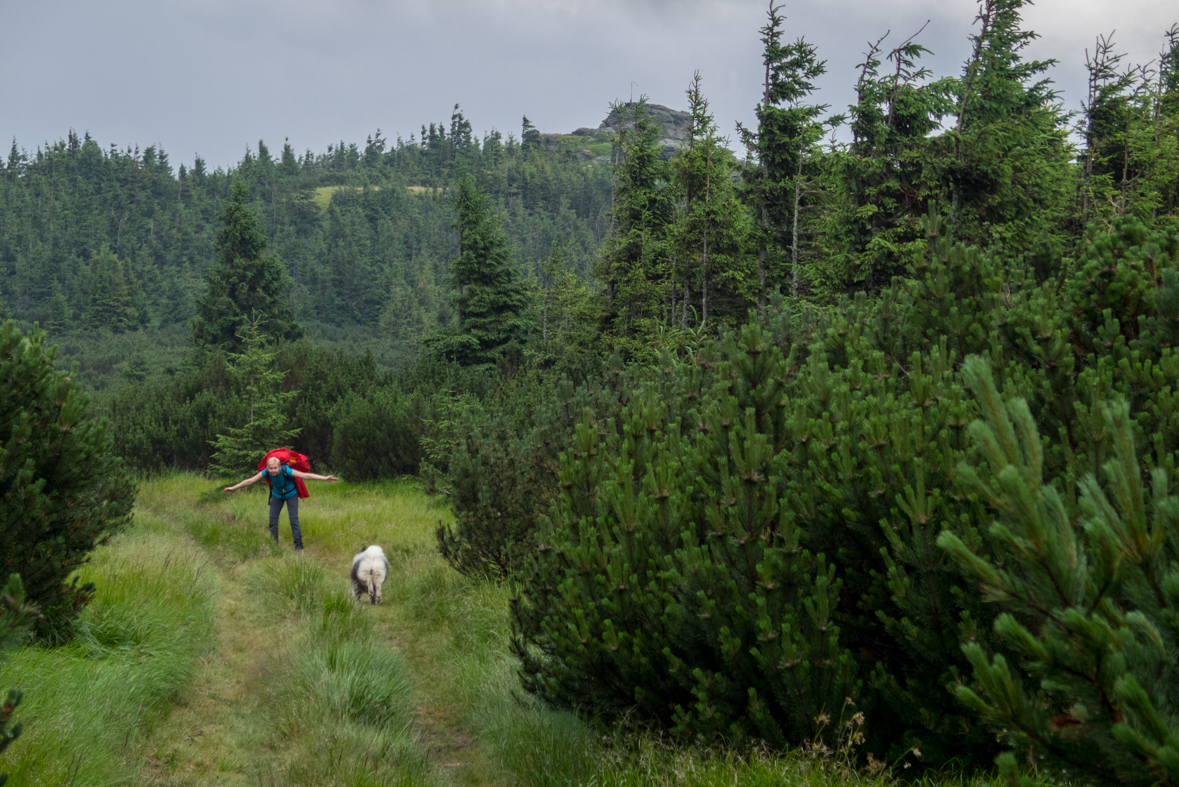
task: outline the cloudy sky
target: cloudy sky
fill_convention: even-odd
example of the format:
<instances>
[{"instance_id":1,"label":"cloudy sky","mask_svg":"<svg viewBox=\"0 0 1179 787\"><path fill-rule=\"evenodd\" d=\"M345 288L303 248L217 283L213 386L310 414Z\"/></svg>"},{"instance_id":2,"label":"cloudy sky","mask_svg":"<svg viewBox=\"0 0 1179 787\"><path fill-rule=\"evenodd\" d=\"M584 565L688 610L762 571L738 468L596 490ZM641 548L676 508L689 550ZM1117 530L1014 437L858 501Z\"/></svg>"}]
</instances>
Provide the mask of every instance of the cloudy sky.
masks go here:
<instances>
[{"instance_id":1,"label":"cloudy sky","mask_svg":"<svg viewBox=\"0 0 1179 787\"><path fill-rule=\"evenodd\" d=\"M88 132L103 145L161 145L176 166L200 153L212 166L230 166L261 138L275 151L287 137L296 150L321 152L338 140L360 143L379 127L387 138L408 137L430 121L447 121L456 102L480 134L493 128L518 135L523 114L545 133L599 125L612 101L645 94L653 102L683 109L685 87L698 69L721 131L732 134L736 120L750 123L761 83L759 30L768 6L763 0L102 0L0 0L6 36L0 51L0 137L31 150L74 129ZM789 39L801 36L816 44L829 66L818 99L840 110L850 101L855 69L868 42L892 31L884 43L896 45L930 21L919 41L935 53L926 62L937 75L956 74L969 49L968 38L978 5L972 0L825 0L783 3ZM1179 8L1157 0L1041 0L1025 12L1026 26L1042 35L1027 55L1061 61L1051 74L1070 109L1083 98L1085 54L1098 34L1113 32L1129 63L1154 59L1165 30L1179 20Z\"/></svg>"}]
</instances>

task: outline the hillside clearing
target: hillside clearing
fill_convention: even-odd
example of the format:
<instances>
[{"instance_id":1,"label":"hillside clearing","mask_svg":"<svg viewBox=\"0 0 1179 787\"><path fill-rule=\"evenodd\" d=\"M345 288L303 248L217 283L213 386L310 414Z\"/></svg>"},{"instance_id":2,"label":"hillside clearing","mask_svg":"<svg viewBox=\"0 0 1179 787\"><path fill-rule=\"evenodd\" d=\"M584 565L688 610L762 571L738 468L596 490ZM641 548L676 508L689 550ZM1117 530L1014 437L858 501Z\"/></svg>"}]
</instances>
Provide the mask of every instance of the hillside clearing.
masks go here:
<instances>
[{"instance_id":1,"label":"hillside clearing","mask_svg":"<svg viewBox=\"0 0 1179 787\"><path fill-rule=\"evenodd\" d=\"M366 188L375 191L380 191L381 186L354 187L350 186L326 186L314 188L312 200L321 211L326 211L330 204L332 197L336 192L347 189L357 192L363 192ZM441 193L444 189L417 185L406 186L406 190L414 194L427 194L436 195Z\"/></svg>"}]
</instances>

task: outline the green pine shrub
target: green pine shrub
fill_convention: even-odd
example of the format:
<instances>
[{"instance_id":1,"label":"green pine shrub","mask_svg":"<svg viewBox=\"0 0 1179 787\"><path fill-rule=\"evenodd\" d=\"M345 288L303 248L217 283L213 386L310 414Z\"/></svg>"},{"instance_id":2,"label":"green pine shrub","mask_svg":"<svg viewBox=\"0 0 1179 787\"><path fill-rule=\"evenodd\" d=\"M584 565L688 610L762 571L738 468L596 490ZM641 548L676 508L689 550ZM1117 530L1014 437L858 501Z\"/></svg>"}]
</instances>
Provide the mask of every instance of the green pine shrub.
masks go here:
<instances>
[{"instance_id":1,"label":"green pine shrub","mask_svg":"<svg viewBox=\"0 0 1179 787\"><path fill-rule=\"evenodd\" d=\"M455 517L454 526L441 526L436 530L440 552L453 568L466 575L502 580L523 566L526 557L533 551L539 519L559 492L558 455L569 446L582 410L613 411L622 403L622 360L616 353L605 365L606 372L578 387L566 378L558 381L528 378L508 381L477 406L464 411L456 431L462 436L447 462L449 490Z\"/></svg>"},{"instance_id":2,"label":"green pine shrub","mask_svg":"<svg viewBox=\"0 0 1179 787\"><path fill-rule=\"evenodd\" d=\"M211 440L248 419L247 403L231 394L231 381L224 353L210 353L199 366L185 369L173 376L139 382L127 381L104 399L103 414L110 420L114 451L139 472L157 473L172 469L202 471L208 466L214 450Z\"/></svg>"},{"instance_id":3,"label":"green pine shrub","mask_svg":"<svg viewBox=\"0 0 1179 787\"><path fill-rule=\"evenodd\" d=\"M88 414L88 400L69 373L56 372L53 367L54 348L44 346L45 333L35 327L27 337L10 321L0 326L0 565L7 573L19 569L29 601L42 609L34 631L41 640L57 643L70 638L73 621L93 595L94 586L70 577L98 545L103 544L131 518L136 486L113 451L105 423Z\"/></svg>"},{"instance_id":4,"label":"green pine shrub","mask_svg":"<svg viewBox=\"0 0 1179 787\"><path fill-rule=\"evenodd\" d=\"M525 686L556 704L622 713L634 709L685 736L761 739L778 746L822 739L848 696L873 715L868 751L896 760L914 746L939 759L991 746L988 734L959 725L961 714L946 688L960 659L962 575L933 546L938 521L926 515L940 505L952 522L969 509L969 503L944 500L933 490L946 483L963 435L953 427L934 440L944 424L966 423L964 403L944 345L930 354L926 373L918 354L908 377L888 372L879 354L874 369L855 357L850 369L832 369L817 346L804 361L797 342L788 353L768 340L774 331L803 338L814 329L808 313L786 316L768 331L753 323L715 352L654 376L616 419L595 420L588 411L560 468L561 489L513 604L516 652L523 665ZM925 386L947 391L941 402L929 401Z\"/></svg>"},{"instance_id":5,"label":"green pine shrub","mask_svg":"<svg viewBox=\"0 0 1179 787\"><path fill-rule=\"evenodd\" d=\"M1044 773L1068 783L1104 785L1173 785L1179 783L1179 694L1175 668L1179 636L1179 496L1174 495L1176 452L1151 450L1135 440L1134 418L1126 401L1116 401L1102 408L1104 460L1099 469L1069 480L1046 471L1042 438L1025 399L1003 401L983 360L970 358L965 371L984 417L969 428L979 456L959 467L960 484L989 505L997 518L987 531L993 557L988 559L947 530L937 542L980 581L983 597L1002 610L993 628L1013 659L997 654L989 661L986 647L972 640L962 647L973 668L973 682L962 677L956 695L998 731L1007 744ZM1000 759L1001 770L1014 775L1017 759L1006 753Z\"/></svg>"},{"instance_id":6,"label":"green pine shrub","mask_svg":"<svg viewBox=\"0 0 1179 787\"><path fill-rule=\"evenodd\" d=\"M287 423L300 430L291 443L296 450L312 458L313 462L328 462L332 454L334 425L331 414L338 402L351 392L364 392L374 385L388 383L388 375L378 372L372 352L352 355L302 341L278 346L275 367L287 370L283 384L283 390L294 392L287 404Z\"/></svg>"},{"instance_id":7,"label":"green pine shrub","mask_svg":"<svg viewBox=\"0 0 1179 787\"><path fill-rule=\"evenodd\" d=\"M1112 315L1117 317L1121 333L1128 341L1137 338L1140 332L1140 322L1153 315L1156 292L1166 273L1179 267L1179 235L1161 230L1153 231L1135 216L1129 216L1115 224L1112 232L1102 232L1092 225L1087 231L1076 275L1070 280L1075 334L1090 351L1102 352L1101 344L1111 338L1102 332Z\"/></svg>"},{"instance_id":8,"label":"green pine shrub","mask_svg":"<svg viewBox=\"0 0 1179 787\"><path fill-rule=\"evenodd\" d=\"M1160 465L1179 448L1179 360L1163 337L1179 315L1172 273L1146 279L1145 308L1105 303L1112 315L1128 314L1142 327L1129 335L1113 315L1096 328L1101 352L1087 355L1073 322L1101 282L1078 281L1072 265L1052 252L1018 257L948 243L937 220L926 222L927 253L873 302L862 295L831 310L785 309L686 356L663 358L630 386L623 405L612 413L587 408L559 461L557 497L539 519L538 540L514 582L513 643L527 689L558 706L652 721L685 738L761 739L776 747L833 736L832 718L850 699L865 716L863 757L937 765L988 766L999 749L994 732L955 693L973 666L959 642L1014 658L1017 652L992 625L1002 611L979 593L975 573L936 544L947 531L985 562L1006 549L988 534L988 500L961 485L962 463L971 456L970 426L980 410L961 371L965 358L978 354L991 366L1004 399L1021 398L1041 428L1043 472L1059 479L1062 496L1105 464L1114 449L1104 410L1115 396L1129 401L1129 428ZM1138 235L1120 224L1099 240L1119 258L1142 258ZM1149 240L1165 250L1172 237Z\"/></svg>"},{"instance_id":9,"label":"green pine shrub","mask_svg":"<svg viewBox=\"0 0 1179 787\"><path fill-rule=\"evenodd\" d=\"M405 391L394 384L350 392L337 402L329 415L333 428L330 462L335 471L350 481L364 481L410 474L417 470L422 460L422 423L429 413L429 404L425 396L415 391Z\"/></svg>"}]
</instances>

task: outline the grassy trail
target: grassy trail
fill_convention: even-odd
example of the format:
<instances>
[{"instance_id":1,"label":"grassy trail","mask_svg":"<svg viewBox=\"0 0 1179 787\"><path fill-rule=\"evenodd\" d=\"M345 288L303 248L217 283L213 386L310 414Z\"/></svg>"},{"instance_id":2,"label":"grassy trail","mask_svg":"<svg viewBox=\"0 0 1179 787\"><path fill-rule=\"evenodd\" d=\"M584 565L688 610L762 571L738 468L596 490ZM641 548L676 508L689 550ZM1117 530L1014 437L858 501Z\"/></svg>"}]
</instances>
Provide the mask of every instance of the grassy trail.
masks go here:
<instances>
[{"instance_id":1,"label":"grassy trail","mask_svg":"<svg viewBox=\"0 0 1179 787\"><path fill-rule=\"evenodd\" d=\"M143 785L192 784L254 785L268 782L260 776L274 772L273 751L259 718L265 701L258 691L257 679L265 670L268 638L251 612L238 567L219 568L220 591L215 600L214 650L203 655L191 681L179 694L144 746L144 763L139 779Z\"/></svg>"},{"instance_id":2,"label":"grassy trail","mask_svg":"<svg viewBox=\"0 0 1179 787\"><path fill-rule=\"evenodd\" d=\"M254 785L291 784L290 772L324 771L306 767L308 737L275 727L275 704L282 704L283 664L291 659L290 643L298 642L315 616L299 606L306 600L275 604L279 593L263 591L268 573L284 570L305 578L294 566L305 562L312 573L321 568L326 594L348 592L347 569L355 549L378 542L390 553L392 568L382 605L355 604L353 610L369 624L358 629L380 646L403 657L404 675L414 696L407 738L426 763L415 763L413 780L433 784L504 784L469 724L465 707L448 690L455 686L454 661L445 657L452 634L422 595L445 568L433 549L433 530L441 512L420 496L376 494L371 500L317 484L301 512L306 549L302 557L293 556L284 514L281 547L274 549L265 538L265 511L256 494L194 509L169 505L169 495L141 495L141 506L162 521L189 532L209 554L218 574L214 647L201 658L196 673L146 741L139 785ZM382 522L381 508L394 508L403 503L397 522Z\"/></svg>"}]
</instances>

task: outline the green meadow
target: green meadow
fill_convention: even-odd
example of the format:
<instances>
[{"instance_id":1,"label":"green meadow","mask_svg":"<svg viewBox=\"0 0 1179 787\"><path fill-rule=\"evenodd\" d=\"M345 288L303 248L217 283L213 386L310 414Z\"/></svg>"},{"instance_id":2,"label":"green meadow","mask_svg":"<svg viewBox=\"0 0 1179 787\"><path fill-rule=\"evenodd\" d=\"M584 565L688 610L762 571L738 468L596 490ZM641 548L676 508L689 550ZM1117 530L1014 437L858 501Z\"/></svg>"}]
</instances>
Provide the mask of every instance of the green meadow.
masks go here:
<instances>
[{"instance_id":1,"label":"green meadow","mask_svg":"<svg viewBox=\"0 0 1179 787\"><path fill-rule=\"evenodd\" d=\"M295 556L284 514L277 548L267 538L265 490L240 491L227 498L211 480L176 474L142 484L133 526L96 552L81 577L98 585L98 595L84 613L75 643L54 650L25 647L2 669L0 686L19 686L26 694L17 714L26 731L0 759L12 785L506 785L553 787L560 785L886 785L904 777L884 766L868 772L850 766L857 733L854 719L845 720L840 750L810 749L786 755L674 745L654 734L605 728L593 720L543 707L521 692L508 646L507 588L454 573L436 552L434 528L451 517L444 499L426 497L413 480L365 485L315 483L300 509L306 552ZM353 601L348 574L352 555L372 542L382 545L392 565L381 606Z\"/></svg>"}]
</instances>

